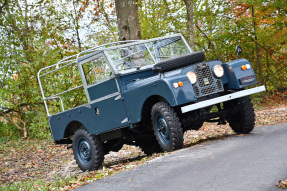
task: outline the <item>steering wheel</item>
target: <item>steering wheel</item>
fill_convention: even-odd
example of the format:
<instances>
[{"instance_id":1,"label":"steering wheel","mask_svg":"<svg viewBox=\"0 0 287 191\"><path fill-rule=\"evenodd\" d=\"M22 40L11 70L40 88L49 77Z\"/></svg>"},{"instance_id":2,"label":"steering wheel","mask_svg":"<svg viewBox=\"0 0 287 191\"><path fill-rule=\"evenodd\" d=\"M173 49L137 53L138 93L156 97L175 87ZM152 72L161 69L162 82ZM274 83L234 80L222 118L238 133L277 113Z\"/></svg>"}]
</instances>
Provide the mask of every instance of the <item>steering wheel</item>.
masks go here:
<instances>
[{"instance_id":1,"label":"steering wheel","mask_svg":"<svg viewBox=\"0 0 287 191\"><path fill-rule=\"evenodd\" d=\"M115 66L117 70L118 70L121 65L122 67L123 65L124 69L129 69L132 68L131 64L129 63L124 62L122 63L121 63ZM126 65L126 68L125 67Z\"/></svg>"}]
</instances>

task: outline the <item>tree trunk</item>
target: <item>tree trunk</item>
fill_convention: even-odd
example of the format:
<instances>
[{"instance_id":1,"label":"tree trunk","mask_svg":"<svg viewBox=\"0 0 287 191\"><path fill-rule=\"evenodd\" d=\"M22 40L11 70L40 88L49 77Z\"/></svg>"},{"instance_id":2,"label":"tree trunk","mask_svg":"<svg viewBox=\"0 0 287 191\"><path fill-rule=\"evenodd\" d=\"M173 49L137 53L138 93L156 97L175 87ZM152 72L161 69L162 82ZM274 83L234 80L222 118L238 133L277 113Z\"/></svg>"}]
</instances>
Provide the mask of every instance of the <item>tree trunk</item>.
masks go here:
<instances>
[{"instance_id":1,"label":"tree trunk","mask_svg":"<svg viewBox=\"0 0 287 191\"><path fill-rule=\"evenodd\" d=\"M187 41L193 51L194 49L194 19L193 21L194 12L193 10L194 0L183 0L186 6L187 14L187 24L186 22L187 28Z\"/></svg>"},{"instance_id":2,"label":"tree trunk","mask_svg":"<svg viewBox=\"0 0 287 191\"><path fill-rule=\"evenodd\" d=\"M138 9L137 0L115 0L116 13L119 32L119 37L120 41L129 40L134 40L141 39L141 34L139 22L138 13Z\"/></svg>"},{"instance_id":3,"label":"tree trunk","mask_svg":"<svg viewBox=\"0 0 287 191\"><path fill-rule=\"evenodd\" d=\"M73 0L73 5L74 13L74 17L72 14L72 17L74 20L76 35L77 39L78 47L79 52L81 52L82 47L81 46L81 42L80 38L79 31L80 26L79 25L77 16L78 14L76 8L75 1Z\"/></svg>"},{"instance_id":4,"label":"tree trunk","mask_svg":"<svg viewBox=\"0 0 287 191\"><path fill-rule=\"evenodd\" d=\"M252 5L251 9L252 7L252 11L253 25L255 38L256 54L257 60L257 64L259 71L259 84L262 85L263 83L263 75L260 56L259 50L258 41L256 30L256 24L254 14L254 8Z\"/></svg>"}]
</instances>

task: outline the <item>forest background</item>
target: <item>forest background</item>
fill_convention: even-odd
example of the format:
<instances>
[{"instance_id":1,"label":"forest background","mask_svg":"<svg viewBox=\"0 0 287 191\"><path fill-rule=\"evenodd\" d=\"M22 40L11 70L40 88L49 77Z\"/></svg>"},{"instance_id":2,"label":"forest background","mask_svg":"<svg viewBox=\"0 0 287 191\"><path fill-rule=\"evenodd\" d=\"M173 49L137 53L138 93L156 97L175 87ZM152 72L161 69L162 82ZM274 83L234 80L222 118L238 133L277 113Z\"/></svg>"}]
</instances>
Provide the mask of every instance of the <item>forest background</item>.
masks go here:
<instances>
[{"instance_id":1,"label":"forest background","mask_svg":"<svg viewBox=\"0 0 287 191\"><path fill-rule=\"evenodd\" d=\"M121 1L98 0L1 0L0 7L0 122L0 137L18 138L22 137L43 139L50 136L46 114L37 79L37 73L42 68L56 63L65 57L76 54L93 46L121 40L124 33L118 28L120 11L116 10L116 4ZM236 59L235 46L240 45L244 52L239 56L248 59L253 65L260 85L264 84L267 89L267 94L277 91L284 91L287 87L287 0L138 0L123 0L127 2L132 2L137 11L135 12L123 11L129 14L137 14L140 32L138 36L124 39L139 38L146 39L163 36L175 33L182 33L195 51L204 51L208 60L214 60L219 59L225 62ZM124 3L120 10L129 10Z\"/></svg>"}]
</instances>

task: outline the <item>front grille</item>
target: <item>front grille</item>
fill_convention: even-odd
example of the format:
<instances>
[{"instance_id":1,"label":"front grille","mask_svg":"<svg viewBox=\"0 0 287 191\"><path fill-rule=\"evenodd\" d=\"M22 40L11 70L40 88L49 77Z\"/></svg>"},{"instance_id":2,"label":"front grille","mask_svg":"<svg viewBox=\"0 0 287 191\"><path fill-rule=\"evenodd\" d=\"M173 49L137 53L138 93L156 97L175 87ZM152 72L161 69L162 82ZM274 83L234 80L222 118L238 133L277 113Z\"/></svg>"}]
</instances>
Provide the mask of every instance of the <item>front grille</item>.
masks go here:
<instances>
[{"instance_id":1,"label":"front grille","mask_svg":"<svg viewBox=\"0 0 287 191\"><path fill-rule=\"evenodd\" d=\"M204 62L196 65L194 65L194 69L197 76L198 81L193 85L194 91L196 95L197 98L213 94L218 92L222 92L224 89L222 83L223 82L219 79L216 79L213 75L211 70L210 67L209 63Z\"/></svg>"},{"instance_id":2,"label":"front grille","mask_svg":"<svg viewBox=\"0 0 287 191\"><path fill-rule=\"evenodd\" d=\"M216 84L217 84L218 89L222 91L224 90L223 85L221 80L217 80Z\"/></svg>"},{"instance_id":3,"label":"front grille","mask_svg":"<svg viewBox=\"0 0 287 191\"><path fill-rule=\"evenodd\" d=\"M210 66L205 63L204 63L199 67L195 67L195 71L198 77L198 82L200 87L204 87L209 85L207 83L206 85L206 80L208 80L208 83L211 84L213 83L213 77L211 71L209 67Z\"/></svg>"},{"instance_id":4,"label":"front grille","mask_svg":"<svg viewBox=\"0 0 287 191\"><path fill-rule=\"evenodd\" d=\"M206 95L212 94L212 93L216 92L216 90L215 86L209 86L211 87L202 88L201 90L201 94Z\"/></svg>"},{"instance_id":5,"label":"front grille","mask_svg":"<svg viewBox=\"0 0 287 191\"><path fill-rule=\"evenodd\" d=\"M195 93L198 98L199 95L199 90L197 86L193 86L194 90Z\"/></svg>"}]
</instances>

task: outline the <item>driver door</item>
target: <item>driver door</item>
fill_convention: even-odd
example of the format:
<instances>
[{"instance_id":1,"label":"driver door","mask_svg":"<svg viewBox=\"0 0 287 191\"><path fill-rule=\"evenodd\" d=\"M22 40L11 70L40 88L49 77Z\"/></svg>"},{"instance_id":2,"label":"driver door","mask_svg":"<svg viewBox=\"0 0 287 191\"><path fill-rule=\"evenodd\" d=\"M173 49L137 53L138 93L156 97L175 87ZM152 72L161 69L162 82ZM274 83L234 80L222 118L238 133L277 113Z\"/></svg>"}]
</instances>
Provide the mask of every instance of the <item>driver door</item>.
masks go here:
<instances>
[{"instance_id":1,"label":"driver door","mask_svg":"<svg viewBox=\"0 0 287 191\"><path fill-rule=\"evenodd\" d=\"M79 68L81 73L83 84L89 103L94 114L97 122L96 127L96 133L99 133L112 130L117 128L128 124L128 120L126 112L117 81L114 74L103 53L97 53L99 54L94 54L87 58L79 62Z\"/></svg>"}]
</instances>

